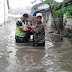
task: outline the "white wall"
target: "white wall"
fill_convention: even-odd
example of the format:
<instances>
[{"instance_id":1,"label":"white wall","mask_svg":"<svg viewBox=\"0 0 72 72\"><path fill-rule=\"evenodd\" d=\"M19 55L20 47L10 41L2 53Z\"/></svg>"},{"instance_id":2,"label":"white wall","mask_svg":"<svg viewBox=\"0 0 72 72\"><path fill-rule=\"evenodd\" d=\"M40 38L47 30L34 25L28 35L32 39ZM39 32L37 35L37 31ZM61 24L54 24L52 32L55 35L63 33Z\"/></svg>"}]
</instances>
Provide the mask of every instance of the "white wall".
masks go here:
<instances>
[{"instance_id":1,"label":"white wall","mask_svg":"<svg viewBox=\"0 0 72 72\"><path fill-rule=\"evenodd\" d=\"M67 18L66 14L65 13L63 19L64 24L67 24L65 25L65 28L72 28L72 18ZM67 19L66 19L67 18Z\"/></svg>"},{"instance_id":2,"label":"white wall","mask_svg":"<svg viewBox=\"0 0 72 72\"><path fill-rule=\"evenodd\" d=\"M53 23L53 19L51 13L49 13L48 24L48 26L51 26Z\"/></svg>"},{"instance_id":3,"label":"white wall","mask_svg":"<svg viewBox=\"0 0 72 72\"><path fill-rule=\"evenodd\" d=\"M4 10L5 16L5 23L8 19L8 9L7 4L7 0L5 0L5 7L4 8L5 12Z\"/></svg>"},{"instance_id":4,"label":"white wall","mask_svg":"<svg viewBox=\"0 0 72 72\"><path fill-rule=\"evenodd\" d=\"M7 21L8 20L8 8L7 8L7 3L6 0L0 0L0 24L3 24L4 23L4 21ZM4 2L5 1L5 2ZM5 3L5 4L4 4Z\"/></svg>"},{"instance_id":5,"label":"white wall","mask_svg":"<svg viewBox=\"0 0 72 72\"><path fill-rule=\"evenodd\" d=\"M69 24L69 28L72 28L72 18L68 18L67 21L67 25L66 23L67 27Z\"/></svg>"},{"instance_id":6,"label":"white wall","mask_svg":"<svg viewBox=\"0 0 72 72\"><path fill-rule=\"evenodd\" d=\"M4 1L2 0L0 0L0 24L4 23Z\"/></svg>"}]
</instances>

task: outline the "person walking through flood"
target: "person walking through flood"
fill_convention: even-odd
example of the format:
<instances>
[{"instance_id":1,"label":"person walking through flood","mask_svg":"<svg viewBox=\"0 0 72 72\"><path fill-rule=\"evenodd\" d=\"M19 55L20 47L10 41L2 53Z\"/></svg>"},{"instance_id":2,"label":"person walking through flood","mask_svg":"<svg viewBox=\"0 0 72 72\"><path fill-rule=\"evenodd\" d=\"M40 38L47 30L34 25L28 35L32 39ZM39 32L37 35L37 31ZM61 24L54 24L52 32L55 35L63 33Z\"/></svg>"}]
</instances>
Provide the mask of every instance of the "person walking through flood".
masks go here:
<instances>
[{"instance_id":1,"label":"person walking through flood","mask_svg":"<svg viewBox=\"0 0 72 72\"><path fill-rule=\"evenodd\" d=\"M44 23L40 20L42 20L42 13L38 13L36 14L37 22L36 27L36 31L34 35L34 41L33 46L40 46L38 45L43 46L45 45L45 32Z\"/></svg>"},{"instance_id":2,"label":"person walking through flood","mask_svg":"<svg viewBox=\"0 0 72 72\"><path fill-rule=\"evenodd\" d=\"M23 16L20 19L17 20L17 22L16 22L16 34L15 34L15 38L17 43L18 42L18 43L25 43L25 42L28 42L28 35L27 35L28 33L31 32L31 30L33 30L31 26L27 27L27 24L26 21L28 20L29 17L27 13L23 14ZM32 31L32 32L34 32ZM31 30L30 29L31 29Z\"/></svg>"}]
</instances>

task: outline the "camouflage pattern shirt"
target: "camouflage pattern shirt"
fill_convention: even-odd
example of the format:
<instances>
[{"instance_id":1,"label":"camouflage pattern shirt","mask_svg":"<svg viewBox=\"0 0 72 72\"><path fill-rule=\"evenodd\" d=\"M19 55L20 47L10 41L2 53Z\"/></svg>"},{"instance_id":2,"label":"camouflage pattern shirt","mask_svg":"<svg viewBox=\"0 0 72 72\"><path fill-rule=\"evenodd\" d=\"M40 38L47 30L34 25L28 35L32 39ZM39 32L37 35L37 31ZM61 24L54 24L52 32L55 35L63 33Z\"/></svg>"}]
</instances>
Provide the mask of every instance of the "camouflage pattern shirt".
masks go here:
<instances>
[{"instance_id":1,"label":"camouflage pattern shirt","mask_svg":"<svg viewBox=\"0 0 72 72\"><path fill-rule=\"evenodd\" d=\"M34 35L34 42L37 43L44 43L45 41L45 33L44 24L41 22L40 24L36 25L36 31Z\"/></svg>"}]
</instances>

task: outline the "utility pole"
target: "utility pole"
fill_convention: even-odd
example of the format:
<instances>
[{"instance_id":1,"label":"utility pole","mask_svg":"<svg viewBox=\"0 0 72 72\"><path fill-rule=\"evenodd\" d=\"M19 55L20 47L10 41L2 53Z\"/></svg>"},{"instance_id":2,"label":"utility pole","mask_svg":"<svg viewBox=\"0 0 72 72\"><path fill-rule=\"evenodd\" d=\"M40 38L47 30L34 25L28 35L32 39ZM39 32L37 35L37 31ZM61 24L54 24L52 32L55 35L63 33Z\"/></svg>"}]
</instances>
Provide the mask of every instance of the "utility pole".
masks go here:
<instances>
[{"instance_id":1,"label":"utility pole","mask_svg":"<svg viewBox=\"0 0 72 72\"><path fill-rule=\"evenodd\" d=\"M7 0L7 5L9 10L10 9L9 4L9 0Z\"/></svg>"}]
</instances>

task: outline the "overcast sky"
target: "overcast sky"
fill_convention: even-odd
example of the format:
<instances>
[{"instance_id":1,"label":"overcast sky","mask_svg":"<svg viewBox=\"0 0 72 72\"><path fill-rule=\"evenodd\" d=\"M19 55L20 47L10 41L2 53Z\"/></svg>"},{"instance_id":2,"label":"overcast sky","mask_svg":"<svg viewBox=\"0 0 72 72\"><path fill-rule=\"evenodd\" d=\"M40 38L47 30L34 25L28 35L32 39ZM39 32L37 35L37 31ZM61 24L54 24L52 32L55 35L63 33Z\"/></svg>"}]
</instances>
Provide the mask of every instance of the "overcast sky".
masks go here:
<instances>
[{"instance_id":1,"label":"overcast sky","mask_svg":"<svg viewBox=\"0 0 72 72\"><path fill-rule=\"evenodd\" d=\"M29 7L34 5L35 4L40 3L40 0L33 4L31 2L35 1L33 0L9 0L10 6L10 8L21 8L19 7L24 8L27 6L28 7L29 5ZM58 2L62 2L64 0L55 0Z\"/></svg>"}]
</instances>

